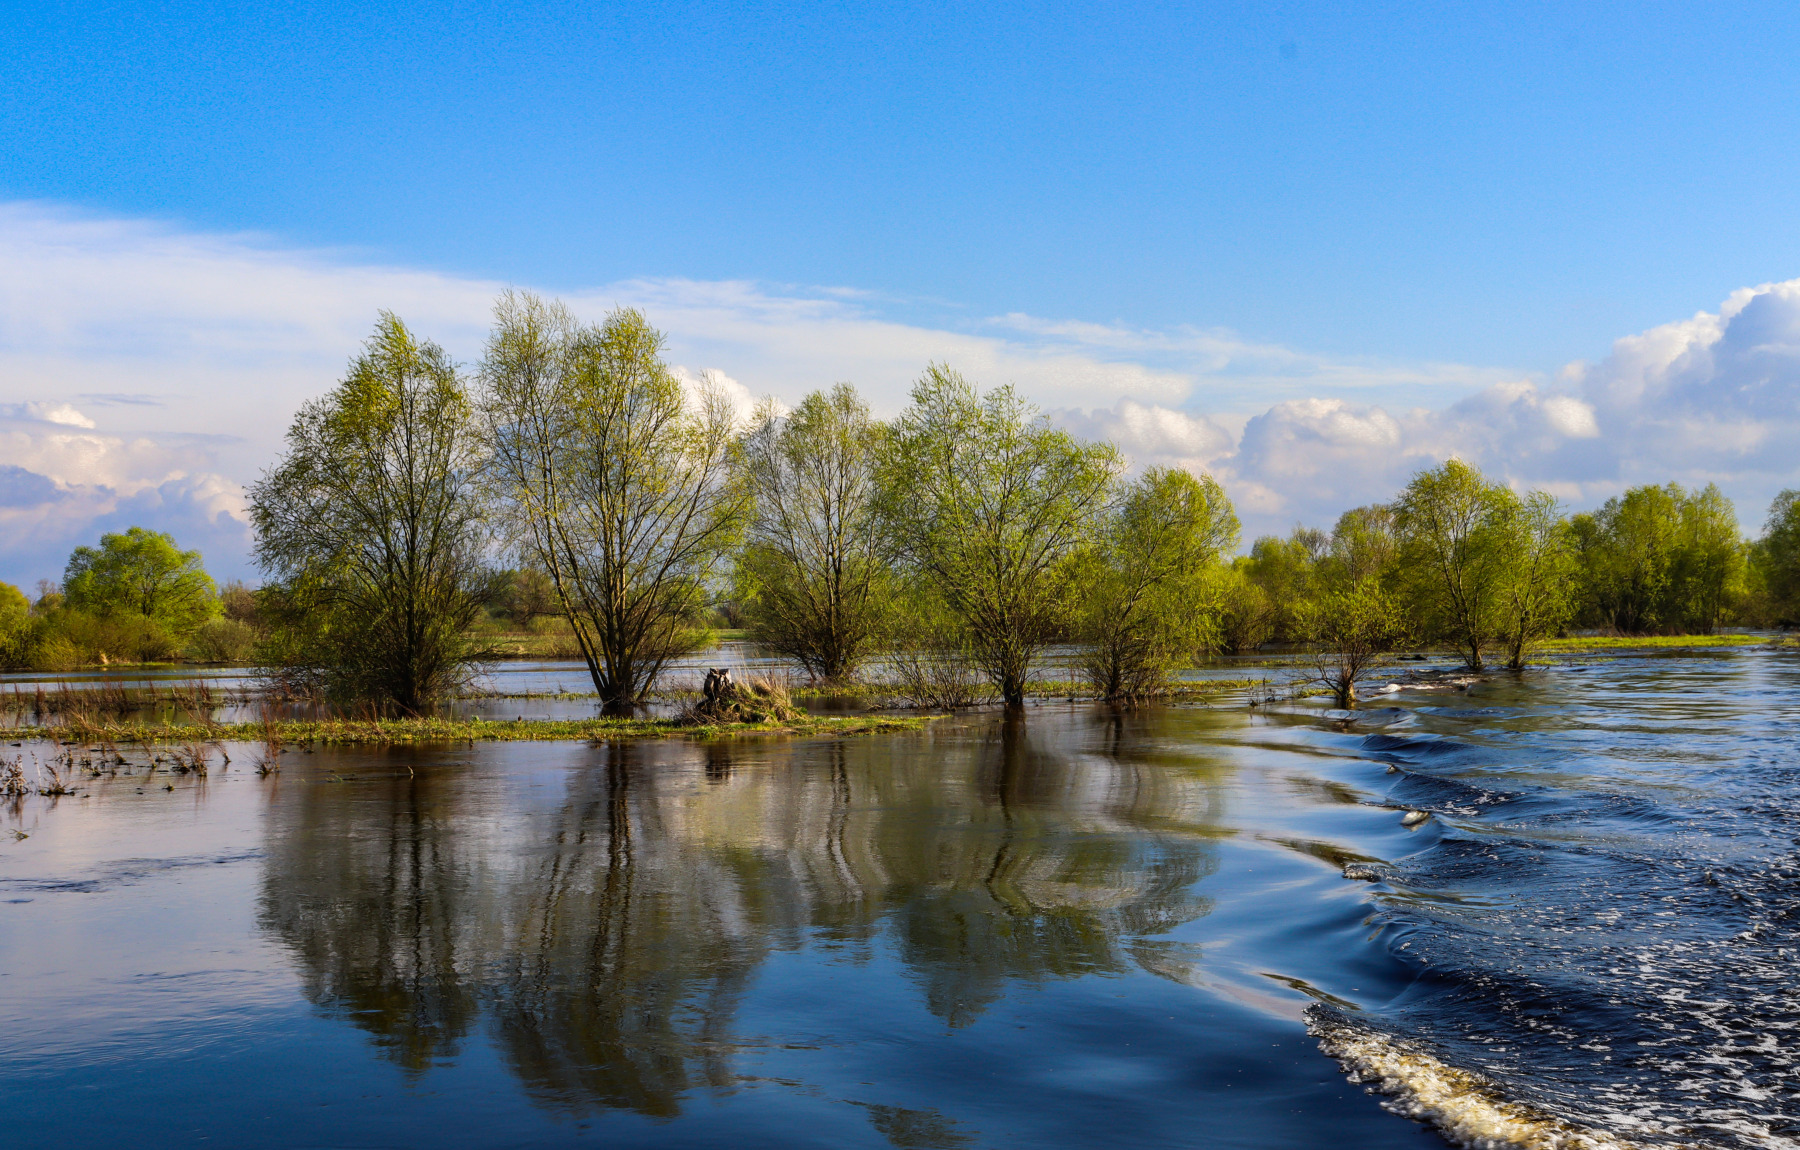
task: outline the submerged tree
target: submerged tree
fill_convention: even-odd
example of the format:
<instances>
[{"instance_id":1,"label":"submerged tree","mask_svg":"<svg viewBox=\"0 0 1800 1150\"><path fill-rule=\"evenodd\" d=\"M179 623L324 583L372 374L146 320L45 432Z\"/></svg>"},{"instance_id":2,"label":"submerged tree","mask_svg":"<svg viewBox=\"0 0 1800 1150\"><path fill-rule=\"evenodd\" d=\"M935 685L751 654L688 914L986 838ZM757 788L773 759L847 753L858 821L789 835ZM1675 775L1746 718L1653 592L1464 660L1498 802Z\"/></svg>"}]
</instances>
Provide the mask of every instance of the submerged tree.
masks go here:
<instances>
[{"instance_id":1,"label":"submerged tree","mask_svg":"<svg viewBox=\"0 0 1800 1150\"><path fill-rule=\"evenodd\" d=\"M1209 476L1198 478L1183 470L1152 468L1131 485L1100 529L1098 541L1081 563L1076 634L1088 645L1080 664L1082 674L1101 696L1109 700L1140 698L1163 689L1172 670L1216 640L1218 603L1225 589L1216 570L1219 558L1238 543L1238 521L1224 490Z\"/></svg>"},{"instance_id":2,"label":"submerged tree","mask_svg":"<svg viewBox=\"0 0 1800 1150\"><path fill-rule=\"evenodd\" d=\"M485 586L481 505L474 484L479 445L465 388L448 356L435 343L419 342L396 316L386 313L339 387L301 408L288 433L286 455L250 491L258 561L276 582L263 595L271 617L270 658L280 672L341 700L357 700L415 715L458 685L479 657L465 633L480 611Z\"/></svg>"},{"instance_id":3,"label":"submerged tree","mask_svg":"<svg viewBox=\"0 0 1800 1150\"><path fill-rule=\"evenodd\" d=\"M735 414L719 389L703 384L691 400L660 357L665 339L634 309L615 310L600 326L579 326L562 306L519 292L500 299L484 362L482 406L491 461L490 479L511 544L530 565L547 572L604 707L614 713L638 705L669 661L702 645L708 591L741 531L750 501L733 472Z\"/></svg>"},{"instance_id":4,"label":"submerged tree","mask_svg":"<svg viewBox=\"0 0 1800 1150\"><path fill-rule=\"evenodd\" d=\"M850 384L840 384L829 393L814 392L785 417L766 404L743 445L744 470L756 501L747 542L738 562L739 594L753 639L800 663L815 678L834 682L851 674L881 630L889 573L874 508L876 470L884 433Z\"/></svg>"},{"instance_id":5,"label":"submerged tree","mask_svg":"<svg viewBox=\"0 0 1800 1150\"><path fill-rule=\"evenodd\" d=\"M1567 619L1572 606L1572 583L1576 568L1569 526L1553 496L1543 492L1534 492L1512 503L1501 529L1503 561L1501 638L1511 670L1523 669L1529 650L1540 640L1556 633Z\"/></svg>"},{"instance_id":6,"label":"submerged tree","mask_svg":"<svg viewBox=\"0 0 1800 1150\"><path fill-rule=\"evenodd\" d=\"M964 626L974 658L1008 709L1021 709L1031 660L1066 626L1071 557L1090 536L1119 464L1112 446L1084 444L1053 428L1008 386L981 393L948 366L933 364L915 386L911 405L900 418L881 471L880 512L910 571L929 581Z\"/></svg>"},{"instance_id":7,"label":"submerged tree","mask_svg":"<svg viewBox=\"0 0 1800 1150\"><path fill-rule=\"evenodd\" d=\"M1395 523L1400 542L1400 572L1405 604L1429 636L1451 643L1471 669L1482 669L1485 651L1499 641L1505 631L1509 530L1517 499L1509 490L1487 482L1479 471L1460 460L1451 459L1439 467L1418 473L1395 503Z\"/></svg>"},{"instance_id":8,"label":"submerged tree","mask_svg":"<svg viewBox=\"0 0 1800 1150\"><path fill-rule=\"evenodd\" d=\"M1379 660L1406 641L1408 628L1398 604L1376 577L1366 575L1356 581L1332 587L1304 605L1300 615L1301 632L1314 649L1314 674L1310 679L1330 690L1339 709L1355 706L1358 685L1375 667Z\"/></svg>"}]
</instances>

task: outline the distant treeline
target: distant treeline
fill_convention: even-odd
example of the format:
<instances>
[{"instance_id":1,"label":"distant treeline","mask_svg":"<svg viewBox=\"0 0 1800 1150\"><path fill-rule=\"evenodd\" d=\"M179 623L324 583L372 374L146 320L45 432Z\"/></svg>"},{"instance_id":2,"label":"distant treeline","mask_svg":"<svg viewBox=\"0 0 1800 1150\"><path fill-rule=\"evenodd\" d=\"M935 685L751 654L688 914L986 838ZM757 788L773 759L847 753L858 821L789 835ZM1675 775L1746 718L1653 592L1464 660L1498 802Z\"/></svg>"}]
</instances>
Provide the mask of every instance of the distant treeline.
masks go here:
<instances>
[{"instance_id":1,"label":"distant treeline","mask_svg":"<svg viewBox=\"0 0 1800 1150\"><path fill-rule=\"evenodd\" d=\"M766 402L746 424L710 383L684 384L662 361L663 337L630 308L585 326L555 302L512 292L501 298L482 362L470 372L387 313L340 385L296 415L283 457L250 491L263 589L214 592L195 554L139 530L75 552L60 594L0 590L0 659L58 666L102 650L147 657L248 652L297 691L421 712L491 655L492 615L554 622L610 710L640 703L667 666L727 622L824 681L848 679L878 650L918 697L955 701L982 677L1009 708L1022 705L1030 669L1049 644L1078 643L1080 673L1103 698L1145 697L1198 657L1291 642L1317 653L1318 678L1348 703L1358 679L1381 654L1409 644L1453 648L1469 666L1523 665L1536 641L1578 627L1625 634L1709 632L1726 624L1791 625L1800 615L1800 497L1778 496L1759 542L1744 541L1731 504L1716 488L1641 487L1572 518L1544 492L1517 493L1456 459L1418 474L1391 503L1346 511L1330 533L1309 528L1259 540L1238 558L1239 520L1212 477L1158 467L1128 478L1117 449L1054 429L1008 386L983 392L946 365L929 365L897 419L878 422L849 384L812 394L790 412Z\"/></svg>"}]
</instances>

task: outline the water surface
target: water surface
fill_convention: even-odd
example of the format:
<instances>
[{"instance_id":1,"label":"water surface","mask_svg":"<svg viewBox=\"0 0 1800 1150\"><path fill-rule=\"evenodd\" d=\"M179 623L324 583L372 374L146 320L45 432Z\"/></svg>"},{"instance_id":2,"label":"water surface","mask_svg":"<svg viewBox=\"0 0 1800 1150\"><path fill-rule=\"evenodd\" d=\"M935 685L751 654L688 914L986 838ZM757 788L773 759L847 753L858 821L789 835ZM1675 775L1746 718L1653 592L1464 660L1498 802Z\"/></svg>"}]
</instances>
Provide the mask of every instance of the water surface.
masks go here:
<instances>
[{"instance_id":1,"label":"water surface","mask_svg":"<svg viewBox=\"0 0 1800 1150\"><path fill-rule=\"evenodd\" d=\"M1792 1145L1795 906L1794 724L1800 659L1774 651L1606 659L1448 691L1404 690L1350 722L1316 705L1268 711L1042 705L1017 724L986 715L947 721L928 734L844 740L525 744L294 752L265 780L244 745L202 779L134 768L84 783L79 796L14 803L0 829L0 1090L10 1145L528 1146L1442 1146L1430 1123L1463 1138L1575 1137L1732 1146ZM1320 1047L1321 1039L1355 1076L1383 1078L1384 1095L1366 1095Z\"/></svg>"}]
</instances>

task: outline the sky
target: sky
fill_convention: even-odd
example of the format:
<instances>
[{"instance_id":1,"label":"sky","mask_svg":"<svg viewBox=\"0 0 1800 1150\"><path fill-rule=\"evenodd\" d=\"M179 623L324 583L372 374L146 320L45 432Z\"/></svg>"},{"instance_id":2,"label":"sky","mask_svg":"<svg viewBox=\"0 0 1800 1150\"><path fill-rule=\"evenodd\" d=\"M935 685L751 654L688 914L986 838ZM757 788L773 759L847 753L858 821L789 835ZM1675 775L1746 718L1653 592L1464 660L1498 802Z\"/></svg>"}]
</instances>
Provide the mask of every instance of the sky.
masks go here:
<instances>
[{"instance_id":1,"label":"sky","mask_svg":"<svg viewBox=\"0 0 1800 1150\"><path fill-rule=\"evenodd\" d=\"M849 380L891 415L926 362L942 358L982 384L1013 383L1063 427L1117 440L1131 461L1207 469L1227 485L1250 538L1391 496L1412 472L1457 454L1521 489L1540 486L1581 510L1642 482L1719 483L1753 535L1774 492L1800 482L1800 36L1785 5L1511 4L706 5L9 5L0 29L0 581L56 579L72 547L134 523L169 531L222 578L254 578L242 487L273 462L296 407L329 389L385 307L465 361L477 360L494 294L513 285L560 296L590 319L624 303L645 309L684 374L718 376L747 404Z\"/></svg>"}]
</instances>

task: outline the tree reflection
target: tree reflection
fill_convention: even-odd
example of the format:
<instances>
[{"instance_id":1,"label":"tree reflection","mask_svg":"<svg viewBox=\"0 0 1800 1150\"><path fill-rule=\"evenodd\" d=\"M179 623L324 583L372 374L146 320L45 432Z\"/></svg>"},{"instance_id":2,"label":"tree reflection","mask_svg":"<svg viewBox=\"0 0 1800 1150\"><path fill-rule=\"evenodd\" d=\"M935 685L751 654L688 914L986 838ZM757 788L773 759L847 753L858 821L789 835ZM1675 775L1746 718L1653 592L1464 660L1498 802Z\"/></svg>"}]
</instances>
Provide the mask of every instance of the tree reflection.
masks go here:
<instances>
[{"instance_id":1,"label":"tree reflection","mask_svg":"<svg viewBox=\"0 0 1800 1150\"><path fill-rule=\"evenodd\" d=\"M1136 941L1207 913L1195 886L1216 864L1206 826L1217 793L1203 780L1145 763L1143 739L1128 717L1108 730L1035 734L1015 719L960 736L778 745L619 744L582 751L555 803L533 809L513 781L530 766L531 747L482 748L478 765L432 764L406 780L287 788L273 816L263 902L264 925L296 954L311 1000L368 1032L387 1055L414 1073L451 1055L480 1020L534 1100L571 1113L602 1106L673 1117L692 1090L732 1088L738 1006L753 975L770 953L812 945L866 954L890 945L923 987L927 1010L953 1027L971 1024L1013 984L1127 970Z\"/></svg>"}]
</instances>

